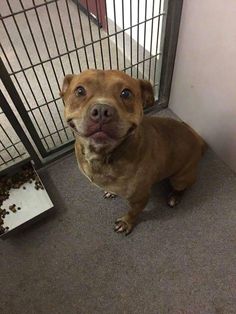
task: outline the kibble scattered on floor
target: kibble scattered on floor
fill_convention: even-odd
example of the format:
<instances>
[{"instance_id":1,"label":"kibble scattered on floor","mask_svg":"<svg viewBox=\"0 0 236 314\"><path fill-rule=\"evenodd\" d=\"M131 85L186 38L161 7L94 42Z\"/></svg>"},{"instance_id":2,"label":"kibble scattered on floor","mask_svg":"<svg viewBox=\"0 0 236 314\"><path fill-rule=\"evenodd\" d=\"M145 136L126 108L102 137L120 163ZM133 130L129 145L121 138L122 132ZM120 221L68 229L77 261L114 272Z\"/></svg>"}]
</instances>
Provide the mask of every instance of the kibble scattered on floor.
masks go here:
<instances>
[{"instance_id":1,"label":"kibble scattered on floor","mask_svg":"<svg viewBox=\"0 0 236 314\"><path fill-rule=\"evenodd\" d=\"M3 227L5 215L9 215L10 212L5 209L1 208L2 205L5 200L9 199L11 189L18 189L22 187L25 191L26 190L26 186L22 186L28 182L32 184L34 181L35 185L34 188L37 190L44 189L44 188L40 180L31 165L27 165L27 166L22 167L22 170L10 177L6 176L0 177L0 231L0 235L6 232L6 231L10 229L7 227ZM21 210L21 207L17 207L17 204L13 204L9 206L9 210L13 213L15 213L19 210Z\"/></svg>"}]
</instances>

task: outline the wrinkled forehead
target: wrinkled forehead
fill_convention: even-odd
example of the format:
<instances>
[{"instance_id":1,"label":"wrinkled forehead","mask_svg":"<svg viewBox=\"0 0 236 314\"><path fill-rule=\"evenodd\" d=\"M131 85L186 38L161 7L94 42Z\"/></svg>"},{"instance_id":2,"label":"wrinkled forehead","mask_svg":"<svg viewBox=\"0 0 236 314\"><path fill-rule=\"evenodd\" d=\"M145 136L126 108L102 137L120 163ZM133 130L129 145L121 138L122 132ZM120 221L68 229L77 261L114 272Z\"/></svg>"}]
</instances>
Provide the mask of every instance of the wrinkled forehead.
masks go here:
<instances>
[{"instance_id":1,"label":"wrinkled forehead","mask_svg":"<svg viewBox=\"0 0 236 314\"><path fill-rule=\"evenodd\" d=\"M83 72L77 76L73 79L72 83L75 87L81 84L89 88L98 89L111 89L115 88L120 89L125 88L129 88L133 90L137 90L139 86L138 81L134 79L128 75L123 72L118 71L114 70L88 70Z\"/></svg>"}]
</instances>

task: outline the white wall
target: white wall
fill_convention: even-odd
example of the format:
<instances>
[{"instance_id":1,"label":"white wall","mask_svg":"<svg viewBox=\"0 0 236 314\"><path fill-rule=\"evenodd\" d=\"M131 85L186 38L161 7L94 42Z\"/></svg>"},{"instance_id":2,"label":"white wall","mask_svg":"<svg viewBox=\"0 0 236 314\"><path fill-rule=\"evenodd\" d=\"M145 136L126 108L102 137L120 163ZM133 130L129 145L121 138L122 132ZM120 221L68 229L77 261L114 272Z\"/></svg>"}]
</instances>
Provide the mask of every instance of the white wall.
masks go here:
<instances>
[{"instance_id":1,"label":"white wall","mask_svg":"<svg viewBox=\"0 0 236 314\"><path fill-rule=\"evenodd\" d=\"M230 0L224 1L220 0L184 0L179 39L171 92L170 107L175 113L199 132L216 152L230 167L236 171L236 0Z\"/></svg>"}]
</instances>

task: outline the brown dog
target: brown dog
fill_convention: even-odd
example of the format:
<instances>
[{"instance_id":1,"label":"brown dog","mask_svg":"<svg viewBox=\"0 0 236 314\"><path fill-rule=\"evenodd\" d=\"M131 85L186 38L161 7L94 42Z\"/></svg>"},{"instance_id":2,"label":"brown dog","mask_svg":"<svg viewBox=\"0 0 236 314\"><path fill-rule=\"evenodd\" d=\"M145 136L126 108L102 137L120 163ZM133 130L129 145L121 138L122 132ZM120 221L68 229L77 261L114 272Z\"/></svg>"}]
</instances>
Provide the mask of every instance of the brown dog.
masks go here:
<instances>
[{"instance_id":1,"label":"brown dog","mask_svg":"<svg viewBox=\"0 0 236 314\"><path fill-rule=\"evenodd\" d=\"M120 232L130 233L132 229L138 214L143 210L147 203L152 185L156 182L168 177L174 190L168 198L168 204L172 207L177 204L183 191L196 181L197 165L202 155L205 145L203 140L189 127L185 124L169 118L151 117L143 116L143 108L153 104L154 100L152 85L148 81L134 79L122 72L111 70L89 70L77 75L67 75L64 79L61 94L65 102L65 117L76 136L75 150L79 166L81 170L89 180L103 189L127 199L130 206L129 212L117 220L115 226L115 231Z\"/></svg>"}]
</instances>

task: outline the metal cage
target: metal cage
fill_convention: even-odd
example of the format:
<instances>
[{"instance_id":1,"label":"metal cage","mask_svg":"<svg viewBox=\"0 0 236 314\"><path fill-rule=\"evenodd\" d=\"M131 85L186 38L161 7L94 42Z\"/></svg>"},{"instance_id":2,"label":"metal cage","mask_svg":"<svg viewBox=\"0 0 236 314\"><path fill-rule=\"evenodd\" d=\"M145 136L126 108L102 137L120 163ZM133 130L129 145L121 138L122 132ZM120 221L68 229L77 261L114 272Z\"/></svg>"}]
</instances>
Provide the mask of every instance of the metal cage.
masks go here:
<instances>
[{"instance_id":1,"label":"metal cage","mask_svg":"<svg viewBox=\"0 0 236 314\"><path fill-rule=\"evenodd\" d=\"M32 158L40 166L71 150L74 137L63 118L63 102L59 96L60 85L65 74L70 73L78 73L88 68L115 69L124 71L133 77L150 80L154 87L156 98L156 108L167 106L169 96L182 4L182 0L169 1L164 0L17 0L2 0L0 4L1 19L0 34L1 42L0 57L0 67L1 83L0 106L2 110L0 114L0 161L0 171L22 162L26 158Z\"/></svg>"}]
</instances>

